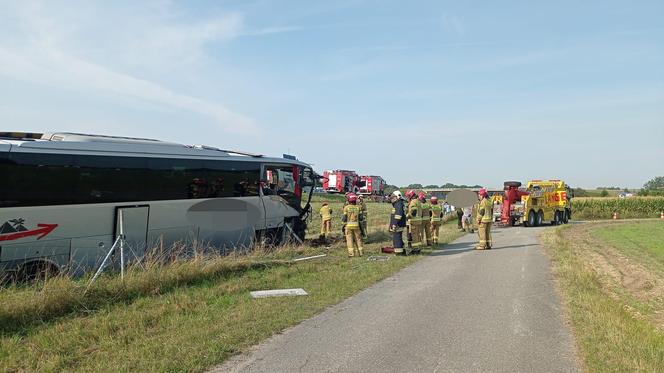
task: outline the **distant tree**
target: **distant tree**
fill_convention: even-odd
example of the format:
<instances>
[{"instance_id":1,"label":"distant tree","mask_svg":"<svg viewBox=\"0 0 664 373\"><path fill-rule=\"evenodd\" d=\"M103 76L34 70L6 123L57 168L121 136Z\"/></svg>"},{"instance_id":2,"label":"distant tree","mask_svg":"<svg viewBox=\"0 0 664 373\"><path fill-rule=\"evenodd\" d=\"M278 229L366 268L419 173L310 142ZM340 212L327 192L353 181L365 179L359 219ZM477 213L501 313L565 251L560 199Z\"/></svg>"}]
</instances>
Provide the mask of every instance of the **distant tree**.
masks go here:
<instances>
[{"instance_id":1,"label":"distant tree","mask_svg":"<svg viewBox=\"0 0 664 373\"><path fill-rule=\"evenodd\" d=\"M588 193L585 189L581 188L574 188L574 196L577 197L588 197Z\"/></svg>"},{"instance_id":2,"label":"distant tree","mask_svg":"<svg viewBox=\"0 0 664 373\"><path fill-rule=\"evenodd\" d=\"M601 197L608 197L609 194L607 190L606 189L602 189L601 193L600 194Z\"/></svg>"},{"instance_id":3,"label":"distant tree","mask_svg":"<svg viewBox=\"0 0 664 373\"><path fill-rule=\"evenodd\" d=\"M399 187L392 185L386 185L384 191L385 194L388 195L392 193L397 190L399 190Z\"/></svg>"},{"instance_id":4,"label":"distant tree","mask_svg":"<svg viewBox=\"0 0 664 373\"><path fill-rule=\"evenodd\" d=\"M422 184L411 184L406 187L406 188L411 189L421 189L423 188Z\"/></svg>"},{"instance_id":5,"label":"distant tree","mask_svg":"<svg viewBox=\"0 0 664 373\"><path fill-rule=\"evenodd\" d=\"M438 188L438 186L436 185L431 184L433 185L427 185L423 188L430 189L434 189Z\"/></svg>"},{"instance_id":6,"label":"distant tree","mask_svg":"<svg viewBox=\"0 0 664 373\"><path fill-rule=\"evenodd\" d=\"M441 188L480 188L483 186L479 185L473 185L471 186L464 184L459 185L451 183L448 182L443 185L441 185Z\"/></svg>"},{"instance_id":7,"label":"distant tree","mask_svg":"<svg viewBox=\"0 0 664 373\"><path fill-rule=\"evenodd\" d=\"M623 191L623 192L628 193L630 192L628 188L624 188Z\"/></svg>"},{"instance_id":8,"label":"distant tree","mask_svg":"<svg viewBox=\"0 0 664 373\"><path fill-rule=\"evenodd\" d=\"M664 176L659 176L650 180L643 185L643 188L649 190L664 189Z\"/></svg>"}]
</instances>

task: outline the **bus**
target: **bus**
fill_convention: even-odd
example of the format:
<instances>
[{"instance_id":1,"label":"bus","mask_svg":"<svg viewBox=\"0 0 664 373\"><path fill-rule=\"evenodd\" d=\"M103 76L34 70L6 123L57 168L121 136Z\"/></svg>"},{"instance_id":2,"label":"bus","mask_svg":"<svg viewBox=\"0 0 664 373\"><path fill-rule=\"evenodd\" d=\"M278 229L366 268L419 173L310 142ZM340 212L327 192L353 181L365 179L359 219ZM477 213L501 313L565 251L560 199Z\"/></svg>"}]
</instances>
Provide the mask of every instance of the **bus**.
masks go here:
<instances>
[{"instance_id":1,"label":"bus","mask_svg":"<svg viewBox=\"0 0 664 373\"><path fill-rule=\"evenodd\" d=\"M253 247L258 241L280 244L295 236L304 239L307 217L310 211L310 199L302 206L303 191L313 191L318 177L309 165L293 158L274 158L198 145L185 145L150 139L71 133L22 133L2 132L0 137L0 274L27 280L40 275L64 273L76 276L97 268L121 232L127 247L128 260L143 258L154 247L167 248L179 244L194 248L204 245L224 253Z\"/></svg>"}]
</instances>

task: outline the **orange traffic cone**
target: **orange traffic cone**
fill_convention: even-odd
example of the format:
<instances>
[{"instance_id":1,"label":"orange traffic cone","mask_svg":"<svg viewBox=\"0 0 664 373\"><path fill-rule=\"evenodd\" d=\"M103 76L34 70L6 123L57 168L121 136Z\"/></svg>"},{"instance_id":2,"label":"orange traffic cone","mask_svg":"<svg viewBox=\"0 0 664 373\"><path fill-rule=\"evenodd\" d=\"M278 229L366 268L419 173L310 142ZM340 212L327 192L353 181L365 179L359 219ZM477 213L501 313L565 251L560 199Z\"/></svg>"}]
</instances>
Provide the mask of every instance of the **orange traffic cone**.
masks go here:
<instances>
[{"instance_id":1,"label":"orange traffic cone","mask_svg":"<svg viewBox=\"0 0 664 373\"><path fill-rule=\"evenodd\" d=\"M614 220L618 219L618 215L617 212L614 212L613 214L613 218Z\"/></svg>"}]
</instances>

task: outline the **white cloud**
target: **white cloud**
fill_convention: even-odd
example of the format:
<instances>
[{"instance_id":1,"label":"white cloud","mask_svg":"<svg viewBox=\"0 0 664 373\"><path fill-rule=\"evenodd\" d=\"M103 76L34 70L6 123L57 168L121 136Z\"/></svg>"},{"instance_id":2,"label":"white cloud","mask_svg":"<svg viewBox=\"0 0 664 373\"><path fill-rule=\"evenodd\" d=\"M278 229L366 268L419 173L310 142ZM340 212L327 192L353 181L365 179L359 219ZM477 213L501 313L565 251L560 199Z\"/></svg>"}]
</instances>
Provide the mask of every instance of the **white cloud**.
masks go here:
<instances>
[{"instance_id":1,"label":"white cloud","mask_svg":"<svg viewBox=\"0 0 664 373\"><path fill-rule=\"evenodd\" d=\"M241 14L231 13L205 21L193 23L173 22L170 16L161 18L155 15L131 16L127 19L115 18L112 13L105 17L88 19L89 14L97 15L105 9L87 8L77 13L77 9L68 9L63 13L59 7L50 8L45 4L34 3L20 4L13 7L8 6L4 15L0 15L4 36L0 37L0 74L15 79L61 88L64 92L74 90L97 95L120 95L187 111L213 118L225 131L252 133L255 127L252 120L217 103L174 91L163 85L134 73L127 73L116 67L118 62L145 61L156 64L180 63L183 59L194 60L204 54L203 48L206 43L229 41L241 33L243 22ZM103 24L116 23L116 27L105 33L90 35L84 34L98 31L88 23L97 20ZM141 17L148 23L140 24ZM119 37L112 36L115 29ZM101 41L102 47L95 45ZM130 42L131 34L135 39Z\"/></svg>"},{"instance_id":2,"label":"white cloud","mask_svg":"<svg viewBox=\"0 0 664 373\"><path fill-rule=\"evenodd\" d=\"M452 32L459 36L464 36L466 33L466 28L464 24L460 18L454 15L448 14L443 14L441 17L441 24L444 30Z\"/></svg>"}]
</instances>

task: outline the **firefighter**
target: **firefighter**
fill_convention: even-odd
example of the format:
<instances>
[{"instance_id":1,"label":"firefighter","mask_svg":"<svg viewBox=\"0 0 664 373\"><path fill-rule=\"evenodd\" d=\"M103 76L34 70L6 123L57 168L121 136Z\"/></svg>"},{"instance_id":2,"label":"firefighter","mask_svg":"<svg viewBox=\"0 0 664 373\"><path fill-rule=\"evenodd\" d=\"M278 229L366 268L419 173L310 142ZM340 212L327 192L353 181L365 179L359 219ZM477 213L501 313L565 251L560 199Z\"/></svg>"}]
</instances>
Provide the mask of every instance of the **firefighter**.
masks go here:
<instances>
[{"instance_id":1,"label":"firefighter","mask_svg":"<svg viewBox=\"0 0 664 373\"><path fill-rule=\"evenodd\" d=\"M331 232L332 209L329 206L327 202L323 203L319 213L321 217L321 231L320 238L325 239L330 236Z\"/></svg>"},{"instance_id":2,"label":"firefighter","mask_svg":"<svg viewBox=\"0 0 664 373\"><path fill-rule=\"evenodd\" d=\"M423 246L426 242L426 246L431 246L431 228L430 224L431 216L431 206L427 200L425 192L421 192L418 194L418 198L421 204L421 213L420 215L422 219L422 228L420 231L420 241Z\"/></svg>"},{"instance_id":3,"label":"firefighter","mask_svg":"<svg viewBox=\"0 0 664 373\"><path fill-rule=\"evenodd\" d=\"M393 206L390 218L390 222L389 231L392 233L394 254L407 254L404 250L403 231L406 226L406 213L402 197L401 192L397 190L392 193L389 199Z\"/></svg>"},{"instance_id":4,"label":"firefighter","mask_svg":"<svg viewBox=\"0 0 664 373\"><path fill-rule=\"evenodd\" d=\"M478 192L480 200L477 211L477 220L476 222L478 226L479 236L479 243L476 249L478 250L491 249L492 245L491 234L491 227L493 219L493 204L487 193L486 189L482 188Z\"/></svg>"},{"instance_id":5,"label":"firefighter","mask_svg":"<svg viewBox=\"0 0 664 373\"><path fill-rule=\"evenodd\" d=\"M436 245L438 244L438 240L439 230L442 222L442 218L444 213L442 206L438 204L438 199L435 195L430 198L431 213L430 230L433 244Z\"/></svg>"},{"instance_id":6,"label":"firefighter","mask_svg":"<svg viewBox=\"0 0 664 373\"><path fill-rule=\"evenodd\" d=\"M420 214L421 204L415 191L410 189L406 194L408 201L408 207L407 212L409 232L409 237L410 245L415 252L419 252L421 249L421 239L422 219Z\"/></svg>"},{"instance_id":7,"label":"firefighter","mask_svg":"<svg viewBox=\"0 0 664 373\"><path fill-rule=\"evenodd\" d=\"M366 202L365 204L364 198L361 194L357 196L358 198L358 205L360 208L360 217L359 219L361 235L362 235L363 239L366 239L368 234L367 227L368 216Z\"/></svg>"},{"instance_id":8,"label":"firefighter","mask_svg":"<svg viewBox=\"0 0 664 373\"><path fill-rule=\"evenodd\" d=\"M360 207L357 203L357 195L350 193L347 197L348 204L343 208L343 217L342 219L345 224L345 232L348 254L349 257L354 257L356 249L359 256L363 256L363 244L360 229L359 220L361 212Z\"/></svg>"}]
</instances>

